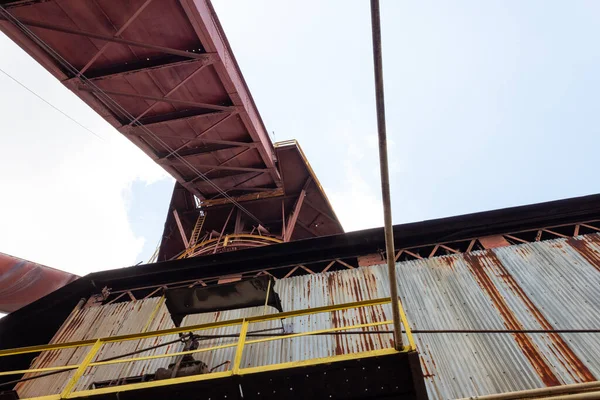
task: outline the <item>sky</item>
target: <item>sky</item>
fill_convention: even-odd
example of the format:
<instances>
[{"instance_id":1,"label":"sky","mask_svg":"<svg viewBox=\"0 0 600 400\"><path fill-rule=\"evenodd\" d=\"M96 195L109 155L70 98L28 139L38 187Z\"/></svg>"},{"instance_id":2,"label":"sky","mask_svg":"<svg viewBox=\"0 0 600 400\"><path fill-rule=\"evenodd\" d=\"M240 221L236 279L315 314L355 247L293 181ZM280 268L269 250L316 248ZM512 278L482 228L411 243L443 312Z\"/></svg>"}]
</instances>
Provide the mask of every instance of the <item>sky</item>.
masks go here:
<instances>
[{"instance_id":1,"label":"sky","mask_svg":"<svg viewBox=\"0 0 600 400\"><path fill-rule=\"evenodd\" d=\"M595 39L600 36L599 1L413 1L381 0L386 107L394 223L410 222L590 194L600 192L600 181L596 177L597 150L600 146L598 98L600 91L600 52ZM64 87L7 38L0 33L0 67L99 136L85 130L0 73L0 240L0 251L81 275L94 271L132 265L149 259L160 239L174 180ZM369 8L367 0L214 0L214 5L267 129L277 140L297 139L308 157L347 232L382 225Z\"/></svg>"}]
</instances>

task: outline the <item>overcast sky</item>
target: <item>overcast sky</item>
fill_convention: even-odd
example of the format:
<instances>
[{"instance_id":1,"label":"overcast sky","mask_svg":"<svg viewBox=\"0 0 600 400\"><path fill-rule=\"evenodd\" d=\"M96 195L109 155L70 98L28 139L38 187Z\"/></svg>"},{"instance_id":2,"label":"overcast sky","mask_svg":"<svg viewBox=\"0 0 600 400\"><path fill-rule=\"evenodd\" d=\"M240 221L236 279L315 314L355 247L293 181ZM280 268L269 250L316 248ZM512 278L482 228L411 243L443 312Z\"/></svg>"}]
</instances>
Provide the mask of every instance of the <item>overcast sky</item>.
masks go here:
<instances>
[{"instance_id":1,"label":"overcast sky","mask_svg":"<svg viewBox=\"0 0 600 400\"><path fill-rule=\"evenodd\" d=\"M600 55L598 49L600 1L460 1L446 2L382 0L383 49L388 131L390 143L393 213L394 223L422 220L600 192L597 170L597 150L600 145L598 104ZM0 188L0 251L79 274L130 265L147 260L159 240L174 181L4 36L0 36L0 67L101 136L101 140L70 121L0 73ZM369 7L368 0L309 1L214 0L215 7L265 123L277 141L298 138L347 231L382 225L379 185Z\"/></svg>"}]
</instances>

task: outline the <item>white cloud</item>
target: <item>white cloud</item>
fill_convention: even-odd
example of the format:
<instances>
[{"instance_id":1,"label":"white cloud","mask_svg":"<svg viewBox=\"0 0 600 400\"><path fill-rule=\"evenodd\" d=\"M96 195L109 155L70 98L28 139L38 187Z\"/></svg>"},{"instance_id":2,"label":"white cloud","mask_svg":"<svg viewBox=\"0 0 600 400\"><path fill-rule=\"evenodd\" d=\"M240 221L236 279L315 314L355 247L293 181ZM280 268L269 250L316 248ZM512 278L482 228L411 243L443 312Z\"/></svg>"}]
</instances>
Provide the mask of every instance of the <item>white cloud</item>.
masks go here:
<instances>
[{"instance_id":1,"label":"white cloud","mask_svg":"<svg viewBox=\"0 0 600 400\"><path fill-rule=\"evenodd\" d=\"M0 51L7 55L0 64L3 69L56 106L101 136L102 141L67 119L0 73L0 108L2 112L0 124L0 194L0 251L53 267L82 275L94 271L131 265L142 248L145 239L135 236L127 219L127 200L132 182L138 179L150 183L165 177L166 173L137 148L110 126L5 37L0 36Z\"/></svg>"},{"instance_id":2,"label":"white cloud","mask_svg":"<svg viewBox=\"0 0 600 400\"><path fill-rule=\"evenodd\" d=\"M343 165L343 177L341 181L335 182L335 186L325 188L337 215L346 232L383 226L383 211L379 189L379 167L377 154L377 135L373 133L363 132L361 128L357 128L350 119L338 121L330 133L334 141L338 146L340 151L338 154L340 165Z\"/></svg>"},{"instance_id":3,"label":"white cloud","mask_svg":"<svg viewBox=\"0 0 600 400\"><path fill-rule=\"evenodd\" d=\"M370 228L383 226L383 210L381 200L377 193L373 192L373 187L379 187L376 185L369 185L362 176L356 165L349 159L344 160L344 169L345 175L343 181L343 189L339 190L328 190L329 196L333 207L346 232Z\"/></svg>"}]
</instances>

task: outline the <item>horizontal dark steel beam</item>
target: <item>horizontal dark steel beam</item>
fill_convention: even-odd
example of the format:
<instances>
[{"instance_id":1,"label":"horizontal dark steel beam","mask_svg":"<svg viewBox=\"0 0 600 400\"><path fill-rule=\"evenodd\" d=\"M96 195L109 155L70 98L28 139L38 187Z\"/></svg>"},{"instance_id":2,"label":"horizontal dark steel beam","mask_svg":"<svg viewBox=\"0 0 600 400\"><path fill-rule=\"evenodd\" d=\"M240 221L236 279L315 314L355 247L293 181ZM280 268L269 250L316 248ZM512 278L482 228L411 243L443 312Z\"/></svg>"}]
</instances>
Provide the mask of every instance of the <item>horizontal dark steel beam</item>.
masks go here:
<instances>
[{"instance_id":1,"label":"horizontal dark steel beam","mask_svg":"<svg viewBox=\"0 0 600 400\"><path fill-rule=\"evenodd\" d=\"M264 187L248 187L228 186L224 186L220 185L219 187L224 190L229 191L237 191L258 192L268 192L273 191L277 189L276 187L272 187L268 188Z\"/></svg>"},{"instance_id":2,"label":"horizontal dark steel beam","mask_svg":"<svg viewBox=\"0 0 600 400\"><path fill-rule=\"evenodd\" d=\"M91 32L73 28L50 24L39 21L24 19L18 19L21 23L27 26L32 27L81 36L111 42L158 51L167 54L177 55L189 58L201 59L205 56L201 53L197 53L189 51L176 49L120 38L115 37L108 35Z\"/></svg>"},{"instance_id":3,"label":"horizontal dark steel beam","mask_svg":"<svg viewBox=\"0 0 600 400\"><path fill-rule=\"evenodd\" d=\"M163 138L183 140L190 139L194 139L198 142L207 144L211 144L227 146L231 148L240 147L249 148L253 148L258 145L255 143L245 142L241 142L225 140L214 139L196 138L198 139L193 138L171 135L154 134L158 137ZM149 137L153 137L148 132L134 128L126 127L128 129L119 129L123 134L128 136Z\"/></svg>"},{"instance_id":4,"label":"horizontal dark steel beam","mask_svg":"<svg viewBox=\"0 0 600 400\"><path fill-rule=\"evenodd\" d=\"M50 0L0 0L0 5L7 9L19 7L28 6L49 1Z\"/></svg>"},{"instance_id":5,"label":"horizontal dark steel beam","mask_svg":"<svg viewBox=\"0 0 600 400\"><path fill-rule=\"evenodd\" d=\"M171 122L186 121L213 116L224 113L223 111L214 110L208 112L195 108L193 109L189 109L162 114L149 116L141 118L137 121L136 125L152 126Z\"/></svg>"},{"instance_id":6,"label":"horizontal dark steel beam","mask_svg":"<svg viewBox=\"0 0 600 400\"><path fill-rule=\"evenodd\" d=\"M212 153L216 151L224 150L237 149L249 149L249 147L243 146L233 145L227 144L208 144L210 145L200 147L184 149L178 152L178 155L182 157L192 157L197 155L208 154ZM163 159L170 153L160 153L156 155L161 159Z\"/></svg>"},{"instance_id":7,"label":"horizontal dark steel beam","mask_svg":"<svg viewBox=\"0 0 600 400\"><path fill-rule=\"evenodd\" d=\"M191 163L195 168L202 169L206 169L231 171L254 172L261 172L268 170L264 167L246 167L230 166L203 164ZM169 165L178 165L182 164L182 161L178 159L163 159L159 160L155 160L160 164Z\"/></svg>"},{"instance_id":8,"label":"horizontal dark steel beam","mask_svg":"<svg viewBox=\"0 0 600 400\"><path fill-rule=\"evenodd\" d=\"M94 93L102 93L113 96L135 98L146 100L152 100L152 101L168 103L176 105L182 105L207 109L225 111L235 111L235 106L227 106L205 103L196 102L169 98L132 93L121 92L101 89L83 86L80 86L76 89L83 91Z\"/></svg>"},{"instance_id":9,"label":"horizontal dark steel beam","mask_svg":"<svg viewBox=\"0 0 600 400\"><path fill-rule=\"evenodd\" d=\"M214 61L216 56L212 54L202 54L203 58L192 58L174 55L170 55L165 57L150 59L144 59L124 64L113 65L109 67L100 69L88 70L85 74L86 78L96 81L119 77L142 72L160 71L161 70L187 65L195 65ZM63 82L77 81L79 78L71 78Z\"/></svg>"},{"instance_id":10,"label":"horizontal dark steel beam","mask_svg":"<svg viewBox=\"0 0 600 400\"><path fill-rule=\"evenodd\" d=\"M258 206L263 206L265 205L260 203L277 200L275 201L280 202L283 200L295 199L299 196L295 195L287 195L283 196L271 197L267 197L256 199L252 199L243 201L244 206L251 211L253 207ZM216 210L229 207L232 205L230 204L220 204L216 205L213 205L209 208L212 210Z\"/></svg>"},{"instance_id":11,"label":"horizontal dark steel beam","mask_svg":"<svg viewBox=\"0 0 600 400\"><path fill-rule=\"evenodd\" d=\"M252 266L260 265L262 269L279 266L303 264L337 258L345 259L351 257L379 252L385 249L383 227L292 242L270 246L266 249L260 248L209 256L151 264L90 274L90 278L95 280L98 287L108 286L116 290L132 285L148 284L152 281L163 283L171 276L176 276L178 280L195 279L211 276L221 276L243 272ZM600 194L583 197L445 218L398 225L394 225L394 235L397 242L408 248L426 244L456 240L465 240L470 238L537 228L600 218ZM281 201L281 197L245 202L244 206L250 209L251 204L262 201L275 200Z\"/></svg>"}]
</instances>

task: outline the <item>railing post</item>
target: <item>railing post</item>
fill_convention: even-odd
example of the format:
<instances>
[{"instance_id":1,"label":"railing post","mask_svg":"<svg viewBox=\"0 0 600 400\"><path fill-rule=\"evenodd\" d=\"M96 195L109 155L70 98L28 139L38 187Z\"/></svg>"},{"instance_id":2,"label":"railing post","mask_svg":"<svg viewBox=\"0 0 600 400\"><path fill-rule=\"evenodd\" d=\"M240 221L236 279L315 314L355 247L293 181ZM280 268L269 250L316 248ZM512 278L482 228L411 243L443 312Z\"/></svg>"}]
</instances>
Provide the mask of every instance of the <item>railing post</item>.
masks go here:
<instances>
[{"instance_id":1,"label":"railing post","mask_svg":"<svg viewBox=\"0 0 600 400\"><path fill-rule=\"evenodd\" d=\"M400 300L398 300L398 306L402 323L404 327L408 340L409 344L402 349L409 351L413 351L416 350L416 344L415 344L411 329L404 309Z\"/></svg>"},{"instance_id":2,"label":"railing post","mask_svg":"<svg viewBox=\"0 0 600 400\"><path fill-rule=\"evenodd\" d=\"M87 369L89 364L93 359L99 350L103 343L99 338L92 347L80 365L71 379L67 384L61 393L61 399L67 399L78 381Z\"/></svg>"},{"instance_id":3,"label":"railing post","mask_svg":"<svg viewBox=\"0 0 600 400\"><path fill-rule=\"evenodd\" d=\"M237 345L232 371L234 375L239 374L241 361L242 361L242 357L246 339L246 335L248 330L249 322L245 320L242 323L241 329L238 341L238 347Z\"/></svg>"}]
</instances>

